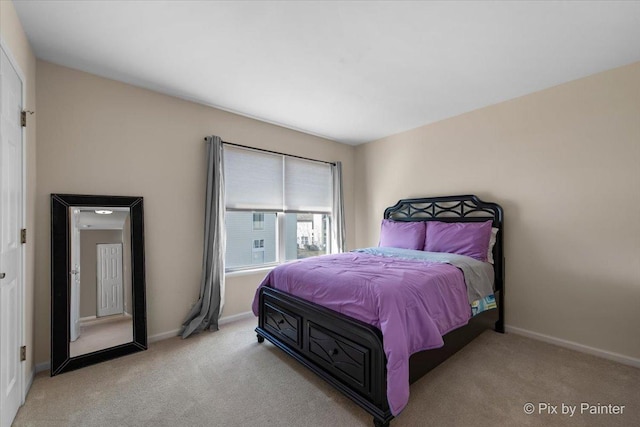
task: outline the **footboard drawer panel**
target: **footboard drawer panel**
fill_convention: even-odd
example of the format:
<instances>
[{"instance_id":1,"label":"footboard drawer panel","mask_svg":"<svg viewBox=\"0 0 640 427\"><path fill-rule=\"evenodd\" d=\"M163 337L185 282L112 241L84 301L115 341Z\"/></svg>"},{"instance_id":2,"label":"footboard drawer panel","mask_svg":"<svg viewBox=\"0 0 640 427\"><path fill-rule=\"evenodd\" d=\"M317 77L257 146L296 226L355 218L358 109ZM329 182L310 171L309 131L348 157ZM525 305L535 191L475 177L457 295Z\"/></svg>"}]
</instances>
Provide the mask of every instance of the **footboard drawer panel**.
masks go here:
<instances>
[{"instance_id":1,"label":"footboard drawer panel","mask_svg":"<svg viewBox=\"0 0 640 427\"><path fill-rule=\"evenodd\" d=\"M326 369L335 376L366 396L370 396L371 392L370 383L370 350L354 341L326 329L312 322L306 322L308 341L308 346L305 350L316 363Z\"/></svg>"},{"instance_id":2,"label":"footboard drawer panel","mask_svg":"<svg viewBox=\"0 0 640 427\"><path fill-rule=\"evenodd\" d=\"M289 311L282 307L271 302L266 302L264 306L265 309L263 313L264 328L268 331L282 339L290 345L300 348L302 347L302 321L301 317Z\"/></svg>"}]
</instances>

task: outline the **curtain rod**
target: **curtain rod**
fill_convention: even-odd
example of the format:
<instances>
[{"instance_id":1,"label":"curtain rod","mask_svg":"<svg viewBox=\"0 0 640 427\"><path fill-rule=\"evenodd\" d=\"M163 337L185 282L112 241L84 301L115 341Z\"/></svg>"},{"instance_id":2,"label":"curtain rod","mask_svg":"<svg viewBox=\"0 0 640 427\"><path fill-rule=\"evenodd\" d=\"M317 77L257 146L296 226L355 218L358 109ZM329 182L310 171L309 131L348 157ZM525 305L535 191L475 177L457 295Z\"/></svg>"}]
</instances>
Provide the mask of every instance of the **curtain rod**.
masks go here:
<instances>
[{"instance_id":1,"label":"curtain rod","mask_svg":"<svg viewBox=\"0 0 640 427\"><path fill-rule=\"evenodd\" d=\"M275 151L252 147L235 143L228 142L222 141L223 144L242 148L273 154L286 156L300 159L310 161L328 164L334 166L335 166L335 162L324 161L305 157L294 155L289 154ZM204 138L205 142L208 138Z\"/></svg>"}]
</instances>

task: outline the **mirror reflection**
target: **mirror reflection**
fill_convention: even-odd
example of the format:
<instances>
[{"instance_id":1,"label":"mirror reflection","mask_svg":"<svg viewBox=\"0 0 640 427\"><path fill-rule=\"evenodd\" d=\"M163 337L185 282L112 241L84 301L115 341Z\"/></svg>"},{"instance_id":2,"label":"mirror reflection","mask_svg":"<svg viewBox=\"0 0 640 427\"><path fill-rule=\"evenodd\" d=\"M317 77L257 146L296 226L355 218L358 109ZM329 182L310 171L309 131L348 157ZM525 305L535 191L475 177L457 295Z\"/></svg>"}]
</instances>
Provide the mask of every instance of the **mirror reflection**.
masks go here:
<instances>
[{"instance_id":1,"label":"mirror reflection","mask_svg":"<svg viewBox=\"0 0 640 427\"><path fill-rule=\"evenodd\" d=\"M69 206L70 276L70 307L69 356L74 357L133 341L133 302L131 262L131 219L129 207L97 207Z\"/></svg>"}]
</instances>

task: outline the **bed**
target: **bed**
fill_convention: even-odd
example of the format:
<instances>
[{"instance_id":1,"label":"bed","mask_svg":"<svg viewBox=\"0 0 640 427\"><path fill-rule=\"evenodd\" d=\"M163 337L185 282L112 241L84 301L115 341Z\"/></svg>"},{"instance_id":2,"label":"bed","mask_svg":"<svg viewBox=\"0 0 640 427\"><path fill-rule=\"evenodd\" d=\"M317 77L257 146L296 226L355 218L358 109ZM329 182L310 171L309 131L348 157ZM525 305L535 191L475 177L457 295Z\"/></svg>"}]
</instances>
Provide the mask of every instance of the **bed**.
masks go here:
<instances>
[{"instance_id":1,"label":"bed","mask_svg":"<svg viewBox=\"0 0 640 427\"><path fill-rule=\"evenodd\" d=\"M493 244L487 255L493 263L479 262L482 268L490 270L493 294L485 298L495 298L496 309L489 309L474 315L467 313L463 320L460 316L460 301L471 302L476 286L467 286L466 282L471 283L464 263L457 265L449 254L426 252L423 256L418 250L404 249L368 248L347 254L329 255L282 265L270 272L256 292L253 309L258 316L257 338L260 343L266 339L322 378L372 415L375 426L388 426L393 417L400 412L408 400L409 386L487 329L504 332L504 296L503 211L499 204L486 202L472 195L404 199L384 211L382 234L386 223L398 227L415 228L425 225L427 231L441 227L491 227ZM364 289L381 274L365 275L372 264L376 264L396 275L396 281L406 287L431 274L436 279L446 273L463 284L440 285L437 291L400 300L396 304L399 308L415 299L420 310L434 316L433 321L420 320L420 327L440 330L436 337L431 331L428 338L407 338L412 344L401 344L402 352L390 347L397 340L395 329L390 329L392 320L376 320L361 313L349 292L360 295L359 291L348 290L346 294L337 294L345 303L316 301L315 294L325 294L324 290L317 291L315 287L333 281L320 277L324 263L343 267L335 276L335 282L347 269L350 275L361 275ZM386 284L361 304L378 303L376 315L389 311L382 304L393 304L395 298L396 287ZM415 319L412 312L394 316L410 328ZM440 298L446 301L447 309L428 307L430 301ZM430 257L416 261L406 258L408 253L412 257L420 256ZM290 281L304 285L297 288L284 285ZM427 232L424 250L438 248L426 248L431 241ZM308 295L298 289L313 289ZM421 283L415 289L427 289ZM471 263L466 257L454 256Z\"/></svg>"}]
</instances>

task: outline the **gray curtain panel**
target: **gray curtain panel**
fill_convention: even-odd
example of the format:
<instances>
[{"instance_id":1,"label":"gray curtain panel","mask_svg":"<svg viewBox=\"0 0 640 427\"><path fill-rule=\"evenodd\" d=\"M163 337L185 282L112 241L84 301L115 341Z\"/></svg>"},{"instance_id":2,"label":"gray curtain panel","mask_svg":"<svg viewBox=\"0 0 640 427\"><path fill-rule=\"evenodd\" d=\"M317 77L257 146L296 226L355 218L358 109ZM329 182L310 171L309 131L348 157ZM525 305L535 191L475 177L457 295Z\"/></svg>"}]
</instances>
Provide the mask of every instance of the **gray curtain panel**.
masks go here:
<instances>
[{"instance_id":1,"label":"gray curtain panel","mask_svg":"<svg viewBox=\"0 0 640 427\"><path fill-rule=\"evenodd\" d=\"M344 216L343 197L342 174L342 163L338 161L332 166L333 188L333 211L332 215L334 224L333 229L333 242L334 248L333 252L343 253L345 249L345 235Z\"/></svg>"},{"instance_id":2,"label":"gray curtain panel","mask_svg":"<svg viewBox=\"0 0 640 427\"><path fill-rule=\"evenodd\" d=\"M205 213L205 222L202 275L199 300L192 308L184 321L181 333L182 338L186 338L193 333L205 330L218 331L218 320L224 304L225 277L224 270L226 239L224 218L225 214L225 192L223 164L223 144L221 138L216 136L206 137L208 159Z\"/></svg>"}]
</instances>

